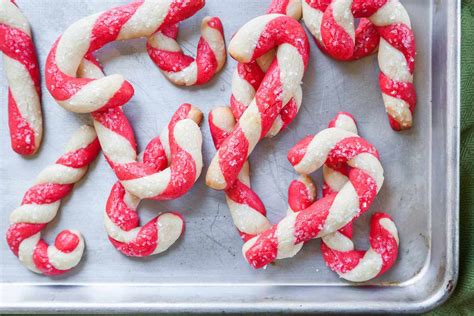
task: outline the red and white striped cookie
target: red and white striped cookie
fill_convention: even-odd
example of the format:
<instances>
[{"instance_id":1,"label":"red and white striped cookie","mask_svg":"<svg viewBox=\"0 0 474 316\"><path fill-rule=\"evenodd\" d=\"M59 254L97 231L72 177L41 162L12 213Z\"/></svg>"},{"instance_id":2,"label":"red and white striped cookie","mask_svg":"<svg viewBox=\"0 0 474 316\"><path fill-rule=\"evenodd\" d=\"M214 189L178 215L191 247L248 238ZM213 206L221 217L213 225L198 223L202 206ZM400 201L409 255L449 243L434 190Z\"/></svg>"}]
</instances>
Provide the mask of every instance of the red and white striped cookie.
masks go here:
<instances>
[{"instance_id":1,"label":"red and white striped cookie","mask_svg":"<svg viewBox=\"0 0 474 316\"><path fill-rule=\"evenodd\" d=\"M226 200L233 222L244 242L272 226L266 216L266 210L264 205L260 198L251 188L250 175L250 166L247 160L240 172L236 181L229 188L225 190ZM210 112L208 119L212 137L217 150L235 127L236 121L230 108L228 107L217 107Z\"/></svg>"},{"instance_id":2,"label":"red and white striped cookie","mask_svg":"<svg viewBox=\"0 0 474 316\"><path fill-rule=\"evenodd\" d=\"M104 154L121 181L114 186L109 197L106 208L105 226L110 239L116 248L126 255L143 257L160 253L168 249L181 235L184 229L184 222L181 216L175 213L168 213L162 214L152 220L142 227L138 226L138 215L136 211L140 200L144 198L151 198L160 200L177 198L188 192L199 176L202 166L201 148L202 140L198 125L202 117L200 111L185 103L176 112L169 125L160 136L150 143L142 157L142 161L136 161L136 145L131 127L121 108L108 109L108 111L93 114L95 126L104 149Z\"/></svg>"},{"instance_id":3,"label":"red and white striped cookie","mask_svg":"<svg viewBox=\"0 0 474 316\"><path fill-rule=\"evenodd\" d=\"M371 247L366 251L355 250L352 240L353 229L351 222L338 231L334 233L322 237L321 249L324 259L329 267L340 275L340 277L353 282L364 282L379 276L389 270L396 260L398 253L398 246L399 242L397 229L393 221L388 214L381 213L377 213L372 216L371 223L370 241ZM324 184L323 195L333 194L340 191L349 180L346 169L335 169L325 165L323 170ZM350 114L341 112L330 122L329 127L338 127L352 132L357 133L357 129L355 121Z\"/></svg>"},{"instance_id":4,"label":"red and white striped cookie","mask_svg":"<svg viewBox=\"0 0 474 316\"><path fill-rule=\"evenodd\" d=\"M66 152L52 165L44 169L37 177L36 184L25 193L20 207L14 210L10 217L11 224L7 233L7 243L12 251L29 270L46 275L57 275L65 273L75 267L80 261L84 248L84 242L80 233L73 230L64 230L56 237L54 245L49 246L41 237L42 230L55 218L62 199L70 193L76 183L81 180L87 171L89 164L93 162L101 149L94 129L89 126L82 126L72 137L66 147Z\"/></svg>"},{"instance_id":5,"label":"red and white striped cookie","mask_svg":"<svg viewBox=\"0 0 474 316\"><path fill-rule=\"evenodd\" d=\"M213 78L215 74L219 72L225 64L226 58L226 53L225 42L222 24L218 17L206 17L202 20L201 27L201 37L198 44L197 49L196 59L184 54L177 40L179 26L175 25L165 28L161 31L154 34L148 39L147 48L148 53L151 58L169 80L175 84L188 86L205 84Z\"/></svg>"},{"instance_id":6,"label":"red and white striped cookie","mask_svg":"<svg viewBox=\"0 0 474 316\"><path fill-rule=\"evenodd\" d=\"M32 38L30 26L26 18L12 0L0 0L0 49L3 53L4 67L9 86L8 95L8 120L9 124L12 149L19 154L24 155L32 155L36 153L40 146L43 132L41 105L40 75L38 61L34 45Z\"/></svg>"},{"instance_id":7,"label":"red and white striped cookie","mask_svg":"<svg viewBox=\"0 0 474 316\"><path fill-rule=\"evenodd\" d=\"M383 169L380 163L378 153L374 147L356 134L337 128L328 128L313 136L306 137L291 149L288 155L290 162L299 174L309 174L317 170L326 163L332 168L350 167L349 180L339 192L328 195L317 201L301 212L289 214L276 225L248 241L243 248L244 256L253 267L260 268L275 260L294 256L301 248L303 242L330 234L343 227L368 209L383 184Z\"/></svg>"},{"instance_id":8,"label":"red and white striped cookie","mask_svg":"<svg viewBox=\"0 0 474 316\"><path fill-rule=\"evenodd\" d=\"M129 187L135 190L135 194L129 192L123 182L117 182L112 189L107 202L104 221L106 230L112 243L119 251L128 256L143 257L160 253L167 250L181 235L184 230L184 220L178 213L167 213L161 214L143 226L139 228L139 218L136 210L142 198L150 198L147 193L158 188L162 188L161 194L153 198L160 199L167 199L176 198L186 193L198 178L202 168L202 157L201 153L202 137L198 127L198 134L195 129L202 119L202 112L188 104L183 104L175 113L169 124L164 130L159 137L152 139L143 153L137 157L136 143L133 130L127 118L120 107L112 108L104 111L92 113L95 128L98 132L99 140L104 147L104 155L115 172L119 176L125 174L131 175L126 180L136 179L138 182L128 182ZM104 76L101 66L90 54L81 64L78 73L79 77L99 79ZM179 123L191 121L183 126L184 130L175 130Z\"/></svg>"},{"instance_id":9,"label":"red and white striped cookie","mask_svg":"<svg viewBox=\"0 0 474 316\"><path fill-rule=\"evenodd\" d=\"M46 64L46 84L53 98L63 107L73 112L86 113L120 106L125 104L133 95L134 91L131 84L118 74L106 76L99 79L85 78L77 78L77 71L85 56L99 49L110 42L150 36L159 30L176 24L193 15L204 6L204 0L183 1L179 0L136 0L131 3L83 18L70 26L66 30L54 45L48 56Z\"/></svg>"},{"instance_id":10,"label":"red and white striped cookie","mask_svg":"<svg viewBox=\"0 0 474 316\"><path fill-rule=\"evenodd\" d=\"M237 121L250 104L268 69L275 57L275 50L272 50L257 59L248 63L238 63L232 82L232 94L229 107L220 107L213 109L209 115L209 125L216 149L218 149L235 127ZM244 241L269 228L271 225L266 216L266 210L258 195L251 189L250 176L250 167L247 160L233 185L225 191L227 203L234 223ZM301 104L302 93L299 86L294 97L286 104L273 123L272 127L265 136L272 137L286 127L295 117ZM267 13L279 13L288 15L297 20L301 18L301 0L273 0Z\"/></svg>"},{"instance_id":11,"label":"red and white striped cookie","mask_svg":"<svg viewBox=\"0 0 474 316\"><path fill-rule=\"evenodd\" d=\"M229 46L229 51L232 57L241 63L248 63L255 60L272 50L278 47L276 55L256 93L254 99L243 113L234 129L222 144L212 161L207 173L206 180L207 185L215 189L222 190L227 189L235 182L247 159L260 139L266 136L271 129L275 120L283 108L298 91L309 58L309 46L308 39L301 25L293 18L278 14L269 14L255 18L242 27L233 38Z\"/></svg>"},{"instance_id":12,"label":"red and white striped cookie","mask_svg":"<svg viewBox=\"0 0 474 316\"><path fill-rule=\"evenodd\" d=\"M380 70L379 83L388 117L392 128L397 131L407 129L412 126L413 114L416 103L416 93L413 83L414 64L416 51L415 40L408 13L399 0L368 1L364 0L343 0L321 1L306 0L303 4L303 15L306 24L323 50L333 57L340 60L350 60L362 57L374 51L378 47L378 59ZM354 18L361 18L361 23L356 31Z\"/></svg>"},{"instance_id":13,"label":"red and white striped cookie","mask_svg":"<svg viewBox=\"0 0 474 316\"><path fill-rule=\"evenodd\" d=\"M298 179L291 182L288 189L288 210L287 214L294 212L299 212L309 207L316 201L317 195L317 191L316 186L309 176L305 175L300 175Z\"/></svg>"},{"instance_id":14,"label":"red and white striped cookie","mask_svg":"<svg viewBox=\"0 0 474 316\"><path fill-rule=\"evenodd\" d=\"M121 252L127 256L144 257L160 253L165 251L178 240L184 230L184 221L181 215L177 213L163 213L154 218L140 228L139 223L139 217L137 210L140 199L126 191L122 184L118 181L113 187L110 194L105 208L104 225L110 240L115 247ZM158 171L165 169L169 165L164 147L161 142L160 137L155 137L147 146L144 152L139 156L139 160L143 162ZM169 148L169 142L166 146Z\"/></svg>"}]
</instances>

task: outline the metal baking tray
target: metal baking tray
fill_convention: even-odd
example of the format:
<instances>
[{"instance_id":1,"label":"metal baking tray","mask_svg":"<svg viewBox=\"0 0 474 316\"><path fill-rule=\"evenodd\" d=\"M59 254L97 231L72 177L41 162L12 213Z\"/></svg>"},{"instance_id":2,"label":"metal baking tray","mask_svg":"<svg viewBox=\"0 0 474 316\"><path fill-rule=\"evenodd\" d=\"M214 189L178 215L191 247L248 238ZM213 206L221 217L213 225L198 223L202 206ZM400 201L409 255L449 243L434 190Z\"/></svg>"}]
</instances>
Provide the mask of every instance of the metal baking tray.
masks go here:
<instances>
[{"instance_id":1,"label":"metal baking tray","mask_svg":"<svg viewBox=\"0 0 474 316\"><path fill-rule=\"evenodd\" d=\"M64 202L56 221L48 227L45 237L49 242L63 228L77 228L85 236L87 247L82 263L71 273L61 277L49 278L29 272L8 249L3 237L0 243L0 312L67 312L251 312L423 312L441 304L454 289L458 272L459 59L459 0L402 0L410 14L417 42L415 81L419 97L413 129L399 133L393 132L388 124L377 82L378 68L375 56L349 63L337 62L323 55L312 42L311 60L303 82L304 97L301 112L289 129L274 139L262 141L251 157L254 187L260 193L273 221L279 220L285 213L287 184L296 176L286 158L287 150L304 135L322 130L337 111L350 111L359 122L360 133L379 149L387 180L371 210L357 221L355 239L359 247L367 247L368 220L374 211L385 211L392 215L398 226L401 242L399 258L392 270L381 277L360 286L343 281L326 267L319 252L319 240L310 241L297 256L256 271L250 268L241 255L242 243L233 225L222 193L206 188L202 176L190 193L178 200L167 202L143 202L140 210L144 221L161 211L180 210L185 217L187 227L184 237L166 253L146 259L134 259L123 256L112 247L103 228L103 210L109 192L116 178L102 156L93 164L89 173ZM231 88L231 77L236 63L230 59L221 74L206 86L195 88L179 88L169 83L153 65L145 52L145 43L143 39L108 45L98 55L107 73L123 73L134 85L137 94L124 109L133 124L141 146L160 132L178 105L185 102L193 103L207 113L215 106L228 104ZM7 100L5 76L0 77L0 118L3 131L0 135L0 190L1 206L0 235L5 236L10 212L20 203L22 195L42 168L54 161L75 129L90 118L86 115L76 115L58 107L44 88L43 105L46 129L43 146L38 156L27 160L14 154L9 147L6 106ZM55 39L73 22L80 18L126 2L128 0L16 0L31 22L42 66ZM186 51L195 52L201 18L208 14L222 17L227 40L248 20L265 12L270 0L244 0L234 1L208 0L206 8L182 24L180 39ZM207 126L203 123L205 165L215 152Z\"/></svg>"}]
</instances>

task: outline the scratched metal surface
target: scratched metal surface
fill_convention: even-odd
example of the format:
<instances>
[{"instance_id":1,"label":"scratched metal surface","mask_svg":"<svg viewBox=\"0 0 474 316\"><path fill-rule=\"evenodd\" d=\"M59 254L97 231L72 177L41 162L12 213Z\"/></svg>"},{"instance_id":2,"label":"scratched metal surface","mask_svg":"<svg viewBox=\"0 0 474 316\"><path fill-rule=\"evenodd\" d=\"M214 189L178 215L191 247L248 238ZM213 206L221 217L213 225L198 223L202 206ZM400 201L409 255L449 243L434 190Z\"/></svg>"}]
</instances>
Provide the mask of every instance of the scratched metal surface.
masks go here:
<instances>
[{"instance_id":1,"label":"scratched metal surface","mask_svg":"<svg viewBox=\"0 0 474 316\"><path fill-rule=\"evenodd\" d=\"M280 261L264 270L252 271L241 255L242 243L234 228L222 193L206 188L203 175L189 194L172 202L142 202L140 213L144 221L161 211L179 210L184 216L187 224L184 237L165 254L145 259L134 259L123 256L112 247L103 228L103 209L111 187L117 180L102 156L93 164L88 175L64 201L57 219L48 228L45 237L49 242L63 228L77 228L84 234L87 246L82 262L73 272L58 278L48 278L28 272L8 249L3 237L0 243L0 310L83 311L286 311L418 311L425 310L443 301L454 287L457 271L457 151L458 117L457 52L458 38L457 1L404 0L411 17L417 41L415 81L418 97L414 128L407 132L395 133L389 128L377 82L378 68L375 56L351 63L340 63L323 56L311 40L311 59L303 82L304 100L299 116L284 133L274 139L262 141L251 157L253 186L260 193L272 221L277 221L285 214L287 184L297 176L286 159L287 150L303 136L322 130L339 110L353 113L359 124L360 134L379 149L387 180L370 211L356 222L356 244L363 249L367 247L368 220L374 211L385 211L392 215L399 229L401 242L399 259L391 271L362 287L347 283L326 268L319 252L319 240L309 242L295 258ZM231 88L231 78L236 62L229 60L222 73L209 84L198 88L176 88L164 78L148 58L143 39L108 45L98 54L108 73L123 73L134 85L136 94L125 110L133 125L141 147L161 130L179 104L188 101L208 113L214 106L228 104ZM7 127L5 76L0 77L0 122L3 131L0 135L0 235L4 236L8 226L8 214L19 204L22 196L40 170L55 160L73 131L89 119L87 115L76 115L58 107L44 87L43 106L46 130L42 148L38 156L31 159L22 158L10 151ZM18 5L31 21L42 67L53 42L68 25L80 18L125 2L120 0L43 0L39 2L17 0ZM227 40L248 20L264 12L269 1L242 0L233 2L209 0L207 6L195 16L182 24L180 38L185 50L194 53L197 41L199 21L205 15L216 15L222 17ZM206 166L215 152L207 124L203 123L204 156Z\"/></svg>"}]
</instances>

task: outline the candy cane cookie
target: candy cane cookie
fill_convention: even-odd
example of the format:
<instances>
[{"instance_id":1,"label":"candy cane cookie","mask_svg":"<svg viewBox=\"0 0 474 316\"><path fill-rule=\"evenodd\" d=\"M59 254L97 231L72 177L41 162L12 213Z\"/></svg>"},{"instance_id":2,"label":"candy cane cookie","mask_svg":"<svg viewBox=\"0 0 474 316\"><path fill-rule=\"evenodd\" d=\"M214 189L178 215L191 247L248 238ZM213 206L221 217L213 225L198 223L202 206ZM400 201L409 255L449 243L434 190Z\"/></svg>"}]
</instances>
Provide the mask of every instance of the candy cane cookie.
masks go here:
<instances>
[{"instance_id":1,"label":"candy cane cookie","mask_svg":"<svg viewBox=\"0 0 474 316\"><path fill-rule=\"evenodd\" d=\"M139 217L137 210L141 198L127 191L120 181L113 186L106 204L104 218L104 225L110 240L116 249L127 256L140 257L145 257L157 254L165 251L178 240L184 230L184 219L177 213L162 213L141 227L139 225ZM94 124L98 130L99 140L104 142L104 153L107 160L114 170L118 160L138 160L139 167L150 173L157 173L162 172L170 166L170 160L177 156L177 151L170 144L170 140L175 141L174 130L177 123L185 119L195 120L198 124L201 119L200 112L188 104L184 104L177 110L168 126L162 134L149 142L144 152L137 157L136 142L132 127L121 108L113 108L105 111L92 113ZM91 55L83 60L78 73L79 77L100 78L104 76L101 67ZM187 184L183 184L182 191L177 194L184 194L187 190ZM183 172L192 172L192 168L182 168ZM175 177L174 183L181 181L187 177L181 179ZM129 164L132 169L137 167ZM189 141L196 141L196 139L189 139ZM118 135L109 135L114 132ZM187 162L192 165L192 161Z\"/></svg>"},{"instance_id":2,"label":"candy cane cookie","mask_svg":"<svg viewBox=\"0 0 474 316\"><path fill-rule=\"evenodd\" d=\"M230 101L230 106L235 118L238 120L254 98L255 94L263 79L265 74L275 57L275 50L272 50L255 60L248 63L238 63L236 70L234 72L232 82L232 93ZM301 104L301 99L292 98L284 107L275 120L271 128L265 137L272 137L282 130L293 120L297 113ZM301 0L273 0L266 14L278 13L287 15L297 20L301 19ZM301 87L298 87L297 97L302 95Z\"/></svg>"},{"instance_id":3,"label":"candy cane cookie","mask_svg":"<svg viewBox=\"0 0 474 316\"><path fill-rule=\"evenodd\" d=\"M8 95L8 119L12 149L19 154L28 156L36 153L40 146L43 132L41 106L40 75L38 61L34 45L32 38L30 26L26 18L12 0L0 0L0 49L3 53L4 67L9 86Z\"/></svg>"},{"instance_id":4,"label":"candy cane cookie","mask_svg":"<svg viewBox=\"0 0 474 316\"><path fill-rule=\"evenodd\" d=\"M104 217L104 225L110 240L116 249L128 256L140 257L144 257L160 253L165 251L178 240L184 230L184 221L181 215L177 213L162 213L148 222L143 226L139 228L139 217L137 211L140 199L126 191L121 183L117 182L113 187L107 201ZM155 137L147 146L144 152L139 156L139 160L158 171L164 170L168 165L168 158L163 145L162 145L160 137ZM165 147L169 147L169 142Z\"/></svg>"},{"instance_id":5,"label":"candy cane cookie","mask_svg":"<svg viewBox=\"0 0 474 316\"><path fill-rule=\"evenodd\" d=\"M222 144L213 159L207 172L206 181L207 185L214 189L223 190L228 188L235 182L247 159L260 139L268 133L278 115L284 107L296 93L301 82L309 58L309 45L307 36L300 24L293 18L278 14L269 14L255 18L242 27L233 38L229 46L229 52L233 58L242 63L247 63L257 59L273 49L278 47L276 55L256 93L254 99L242 115L234 129Z\"/></svg>"},{"instance_id":6,"label":"candy cane cookie","mask_svg":"<svg viewBox=\"0 0 474 316\"><path fill-rule=\"evenodd\" d=\"M72 230L65 230L58 234L53 245L49 246L41 237L41 232L55 217L59 208L61 200L71 192L75 183L81 180L87 171L89 164L93 162L101 149L94 129L89 126L82 126L72 137L66 147L66 152L52 165L44 169L38 176L35 184L25 193L20 207L14 210L10 217L11 224L6 235L7 243L12 251L27 268L34 272L46 275L60 275L72 269L80 262L84 248L84 240L79 232Z\"/></svg>"},{"instance_id":7,"label":"candy cane cookie","mask_svg":"<svg viewBox=\"0 0 474 316\"><path fill-rule=\"evenodd\" d=\"M397 228L390 216L384 213L376 213L372 216L371 223L371 228L369 237L371 247L366 251L355 250L354 244L352 241L353 230L351 222L336 232L322 237L321 251L326 264L342 278L354 282L364 282L379 276L389 270L395 262L398 255L398 246L399 242ZM348 181L347 172L343 169L334 169L327 165L325 165L323 170L324 182L323 196L339 192ZM347 113L340 113L330 122L329 127L338 127L352 132L357 134L357 129L355 121L351 115Z\"/></svg>"},{"instance_id":8,"label":"candy cane cookie","mask_svg":"<svg viewBox=\"0 0 474 316\"><path fill-rule=\"evenodd\" d=\"M193 15L204 6L204 0L183 1L179 0L137 0L128 4L86 17L72 24L61 36L54 45L48 56L46 64L46 86L55 100L63 107L73 112L80 113L87 113L124 105L134 94L133 86L120 75L110 75L97 79L77 77L77 72L80 65L85 56L94 52L110 42L150 36L161 29L171 26Z\"/></svg>"},{"instance_id":9,"label":"candy cane cookie","mask_svg":"<svg viewBox=\"0 0 474 316\"><path fill-rule=\"evenodd\" d=\"M168 79L175 84L188 86L205 84L212 79L214 75L220 71L224 65L226 60L226 52L223 28L219 17L206 17L202 20L201 27L201 37L198 44L197 49L196 59L184 54L176 39L178 35L178 25L173 25L153 34L148 40L147 45L147 50L150 57Z\"/></svg>"},{"instance_id":10,"label":"candy cane cookie","mask_svg":"<svg viewBox=\"0 0 474 316\"><path fill-rule=\"evenodd\" d=\"M266 210L264 205L260 198L251 188L250 175L250 166L247 160L240 172L236 181L229 188L225 190L226 200L233 222L243 240L245 241L264 231L272 226L266 216ZM210 127L211 133L216 149L219 149L221 145L233 130L235 127L236 121L234 115L229 107L217 107L211 111L208 117L208 122Z\"/></svg>"},{"instance_id":11,"label":"candy cane cookie","mask_svg":"<svg viewBox=\"0 0 474 316\"><path fill-rule=\"evenodd\" d=\"M341 166L347 166L351 168L348 175L349 180L339 192L327 195L302 211L289 214L277 224L245 243L243 249L244 258L255 268L260 268L275 260L292 257L301 249L302 243L311 239L325 236L338 230L366 211L370 206L383 183L383 169L380 163L378 153L374 147L358 135L339 128L328 128L313 136L309 136L303 139L290 150L288 157L290 162L299 174L310 174L326 164L334 168L341 168Z\"/></svg>"},{"instance_id":12,"label":"candy cane cookie","mask_svg":"<svg viewBox=\"0 0 474 316\"><path fill-rule=\"evenodd\" d=\"M136 145L131 127L121 108L110 109L106 112L94 113L94 124L104 148L104 154L121 181L112 188L106 207L105 226L110 239L115 247L125 255L142 257L160 253L168 249L181 235L184 229L184 222L181 216L175 213L169 213L161 214L142 227L138 227L138 217L136 210L141 199L146 198L152 198L161 200L178 198L188 192L199 176L202 166L201 148L202 140L198 125L202 117L198 110L188 104L184 104L177 110L170 123L161 136L150 143L142 156L142 161L136 161ZM124 182L123 174L128 175ZM138 178L133 179L136 174Z\"/></svg>"},{"instance_id":13,"label":"candy cane cookie","mask_svg":"<svg viewBox=\"0 0 474 316\"><path fill-rule=\"evenodd\" d=\"M416 103L416 93L413 81L416 49L415 40L409 16L403 5L397 0L368 1L364 0L344 0L322 1L305 0L303 4L303 15L306 24L324 51L334 58L340 60L351 60L360 51L358 43L363 42L370 43L369 47L363 49L368 53L375 51L371 48L378 46L378 59L380 71L379 84L391 127L398 131L411 128L413 119L413 114ZM358 28L365 25L374 26L381 41L376 45L377 40L371 29L368 34L357 37L361 34L354 30L354 17L363 19Z\"/></svg>"},{"instance_id":14,"label":"candy cane cookie","mask_svg":"<svg viewBox=\"0 0 474 316\"><path fill-rule=\"evenodd\" d=\"M257 59L248 63L239 63L233 75L232 88L232 95L230 101L230 107L218 107L211 111L208 118L211 134L217 150L233 130L237 121L250 104L268 69L275 57L275 50L272 50ZM258 195L252 190L250 180L250 166L247 160L233 185L225 191L227 204L234 223L244 241L249 239L271 226L266 216L266 210ZM301 105L302 95L300 86L292 99L286 104L273 123L272 127L265 136L273 137L287 126L295 117ZM301 0L273 0L267 13L281 13L292 17L297 20L301 18Z\"/></svg>"}]
</instances>

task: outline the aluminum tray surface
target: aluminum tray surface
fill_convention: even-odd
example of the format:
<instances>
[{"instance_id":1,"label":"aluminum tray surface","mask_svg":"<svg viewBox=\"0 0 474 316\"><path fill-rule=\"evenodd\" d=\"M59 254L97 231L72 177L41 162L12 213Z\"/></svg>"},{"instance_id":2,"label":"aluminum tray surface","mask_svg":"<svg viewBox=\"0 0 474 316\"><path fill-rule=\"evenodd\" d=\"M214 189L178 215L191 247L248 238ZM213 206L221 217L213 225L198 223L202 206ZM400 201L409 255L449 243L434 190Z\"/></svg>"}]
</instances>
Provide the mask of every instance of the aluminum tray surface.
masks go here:
<instances>
[{"instance_id":1,"label":"aluminum tray surface","mask_svg":"<svg viewBox=\"0 0 474 316\"><path fill-rule=\"evenodd\" d=\"M363 286L347 283L326 267L319 252L319 240L310 241L294 259L282 260L259 271L251 269L241 255L242 243L233 225L222 193L206 188L203 175L189 194L173 202L142 202L140 213L144 222L161 211L179 210L184 216L187 224L184 237L164 254L145 259L127 258L112 248L103 227L104 204L116 178L102 156L93 164L87 176L64 201L57 219L48 227L45 237L49 242L63 228L75 228L83 232L87 245L82 263L72 272L62 277L50 278L30 273L9 250L3 238L0 244L0 311L162 311L214 312L225 311L296 311L300 312L349 311L353 312L374 311L415 312L429 309L443 301L454 287L457 275L458 187L458 20L459 4L455 1L404 0L404 4L410 14L417 42L415 81L418 93L418 101L413 129L399 133L393 132L388 124L377 82L379 72L375 56L348 63L337 62L323 55L311 40L311 59L303 82L304 100L299 116L284 133L274 139L262 141L251 156L253 185L264 201L271 220L278 221L286 211L287 186L296 175L286 158L289 148L305 135L320 131L339 110L353 113L359 124L360 134L378 148L385 171L385 183L370 211L356 222L356 244L362 249L368 247L368 222L373 211L386 211L393 217L398 227L401 241L399 258L391 271ZM190 102L208 113L213 107L228 104L235 61L229 60L224 69L210 84L196 88L179 88L167 81L147 57L144 39L107 45L98 55L108 74L121 73L134 84L136 94L125 110L135 129L141 148L164 127L179 103ZM58 107L44 87L43 104L45 123L44 143L38 156L30 159L20 157L11 151L7 131L7 86L3 73L0 85L0 118L3 131L0 135L0 186L1 208L0 235L5 236L10 212L19 205L23 194L42 168L55 161L70 136L79 125L89 121L88 115L77 115ZM17 0L19 6L31 22L42 68L53 42L69 25L80 18L128 2L123 0L47 0L37 1ZM200 21L205 15L217 15L223 20L227 42L240 26L256 16L264 13L270 1L241 0L232 2L208 0L207 6L195 16L181 24L180 40L186 52L195 53ZM214 152L208 125L203 123L205 165L209 164Z\"/></svg>"}]
</instances>

